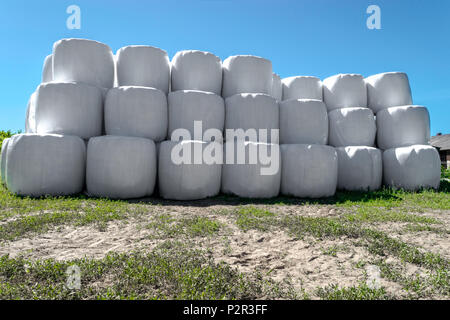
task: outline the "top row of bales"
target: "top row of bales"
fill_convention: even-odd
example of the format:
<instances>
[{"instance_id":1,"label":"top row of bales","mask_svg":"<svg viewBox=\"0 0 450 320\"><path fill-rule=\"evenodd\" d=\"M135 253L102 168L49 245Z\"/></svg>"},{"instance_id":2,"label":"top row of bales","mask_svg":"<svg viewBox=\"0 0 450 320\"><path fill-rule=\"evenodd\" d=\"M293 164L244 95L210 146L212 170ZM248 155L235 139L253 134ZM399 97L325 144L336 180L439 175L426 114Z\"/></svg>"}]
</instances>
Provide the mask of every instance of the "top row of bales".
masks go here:
<instances>
[{"instance_id":1,"label":"top row of bales","mask_svg":"<svg viewBox=\"0 0 450 320\"><path fill-rule=\"evenodd\" d=\"M399 72L384 73L364 79L361 75L353 74L338 75L327 78L322 82L318 77L306 76L289 77L282 79L272 71L272 64L269 60L259 57L247 55L230 56L222 62L220 58L212 53L194 50L179 51L170 62L167 51L151 46L127 46L119 49L115 56L108 45L96 41L81 39L64 39L56 42L53 47L53 53L45 59L43 77L43 82L80 82L106 89L123 86L139 86L156 88L167 94L171 91L192 90L211 92L226 98L239 93L261 93L270 95L279 101L295 99L313 99L325 101L328 111L350 107L368 107L375 113L388 107L412 105L411 91L407 75Z\"/></svg>"}]
</instances>

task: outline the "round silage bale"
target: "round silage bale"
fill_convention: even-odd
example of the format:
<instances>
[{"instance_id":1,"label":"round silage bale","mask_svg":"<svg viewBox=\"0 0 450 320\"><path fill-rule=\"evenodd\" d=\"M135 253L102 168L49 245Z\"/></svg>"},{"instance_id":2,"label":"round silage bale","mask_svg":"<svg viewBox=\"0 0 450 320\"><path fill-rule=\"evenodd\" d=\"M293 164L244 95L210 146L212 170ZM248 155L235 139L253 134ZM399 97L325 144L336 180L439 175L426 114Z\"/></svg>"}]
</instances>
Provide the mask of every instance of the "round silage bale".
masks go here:
<instances>
[{"instance_id":1,"label":"round silage bale","mask_svg":"<svg viewBox=\"0 0 450 320\"><path fill-rule=\"evenodd\" d=\"M39 85L37 90L35 112L36 132L40 134L52 133L56 134L75 135L85 139L95 136L100 136L102 131L103 111L103 104L102 91L97 87L81 83L63 83L52 82Z\"/></svg>"},{"instance_id":2,"label":"round silage bale","mask_svg":"<svg viewBox=\"0 0 450 320\"><path fill-rule=\"evenodd\" d=\"M6 161L7 155L6 157L7 149L10 138L6 138L2 141L1 154L1 161L0 165L1 169L1 181L3 184L6 183L6 174L5 176L6 170Z\"/></svg>"},{"instance_id":3,"label":"round silage bale","mask_svg":"<svg viewBox=\"0 0 450 320\"><path fill-rule=\"evenodd\" d=\"M377 114L377 143L379 148L384 150L392 148L418 144L428 144L430 139L430 122L428 110L422 106L413 106L405 106L393 107L380 110Z\"/></svg>"},{"instance_id":4,"label":"round silage bale","mask_svg":"<svg viewBox=\"0 0 450 320\"><path fill-rule=\"evenodd\" d=\"M114 58L110 47L105 44L96 41L83 39L63 39L56 42L53 47L53 81L62 82L69 82L71 81L80 82L103 88L111 88L114 84Z\"/></svg>"},{"instance_id":5,"label":"round silage bale","mask_svg":"<svg viewBox=\"0 0 450 320\"><path fill-rule=\"evenodd\" d=\"M241 93L261 93L270 94L272 89L272 78L273 80L272 63L268 60L260 57L248 55L239 55L235 56L231 56L223 61L223 81L222 96L225 98Z\"/></svg>"},{"instance_id":6,"label":"round silage bale","mask_svg":"<svg viewBox=\"0 0 450 320\"><path fill-rule=\"evenodd\" d=\"M327 109L324 103L320 100L300 99L291 99L280 102L280 144L327 144L328 138L328 120Z\"/></svg>"},{"instance_id":7,"label":"round silage bale","mask_svg":"<svg viewBox=\"0 0 450 320\"><path fill-rule=\"evenodd\" d=\"M282 82L283 100L298 99L310 99L323 100L323 92L322 83L320 79L316 77L310 76L292 76L294 77L283 78Z\"/></svg>"},{"instance_id":8,"label":"round silage bale","mask_svg":"<svg viewBox=\"0 0 450 320\"><path fill-rule=\"evenodd\" d=\"M374 113L386 108L397 106L412 105L412 99L408 75L402 72L388 72L374 75L366 78L365 80L367 88L368 100L368 107L372 109Z\"/></svg>"},{"instance_id":9,"label":"round silage bale","mask_svg":"<svg viewBox=\"0 0 450 320\"><path fill-rule=\"evenodd\" d=\"M46 57L44 61L42 73L42 83L51 82L53 79L53 61L52 54L51 54L47 56Z\"/></svg>"},{"instance_id":10,"label":"round silage bale","mask_svg":"<svg viewBox=\"0 0 450 320\"><path fill-rule=\"evenodd\" d=\"M215 140L219 142L223 140L222 136L223 132L225 117L225 107L223 97L210 92L197 91L191 90L182 90L180 91L171 92L168 96L169 124L168 136L171 140L172 133L178 129L185 129L189 131L190 137L186 140L192 140L209 141L214 140L210 137L205 136L205 132L210 129L217 129L217 135L220 135L220 139ZM197 133L194 129L195 122L202 127L197 127Z\"/></svg>"},{"instance_id":11,"label":"round silage bale","mask_svg":"<svg viewBox=\"0 0 450 320\"><path fill-rule=\"evenodd\" d=\"M85 172L86 150L85 145L82 139L76 136L62 135L19 134L12 137L8 144L6 166L6 183L9 190L17 195L37 197L46 195L57 196L68 195L80 193L83 189L85 178Z\"/></svg>"},{"instance_id":12,"label":"round silage bale","mask_svg":"<svg viewBox=\"0 0 450 320\"><path fill-rule=\"evenodd\" d=\"M226 140L234 140L239 133L238 130L249 131L245 140L257 142L263 142L278 143L279 139L279 106L276 100L272 97L266 94L248 94L237 94L226 99L225 102L225 136ZM242 139L238 137L237 140ZM266 131L260 131L261 129Z\"/></svg>"},{"instance_id":13,"label":"round silage bale","mask_svg":"<svg viewBox=\"0 0 450 320\"><path fill-rule=\"evenodd\" d=\"M184 50L176 53L172 60L171 69L171 91L186 90L194 90L210 92L220 95L222 88L222 63L219 57L211 53L197 50Z\"/></svg>"},{"instance_id":14,"label":"round silage bale","mask_svg":"<svg viewBox=\"0 0 450 320\"><path fill-rule=\"evenodd\" d=\"M138 198L152 195L154 189L157 169L156 150L155 144L152 140L138 137L106 136L90 138L87 151L86 185L88 194L93 196L120 199Z\"/></svg>"},{"instance_id":15,"label":"round silage bale","mask_svg":"<svg viewBox=\"0 0 450 320\"><path fill-rule=\"evenodd\" d=\"M157 142L165 140L167 135L168 121L168 111L166 94L159 90L154 88L142 87L127 86L121 87L111 88L106 95L104 115L105 115L105 130L107 135L130 136L147 138Z\"/></svg>"},{"instance_id":16,"label":"round silage bale","mask_svg":"<svg viewBox=\"0 0 450 320\"><path fill-rule=\"evenodd\" d=\"M279 194L281 171L280 167L281 165L280 153L278 144L272 144L243 141L234 142L228 140L224 145L224 163L222 171L222 193L231 194L247 198L268 198L275 197Z\"/></svg>"},{"instance_id":17,"label":"round silage bale","mask_svg":"<svg viewBox=\"0 0 450 320\"><path fill-rule=\"evenodd\" d=\"M281 193L285 195L306 198L314 198L329 197L335 194L337 184L338 168L338 163L337 154L334 148L329 146L321 145L291 144L284 144L280 146L282 163L281 169Z\"/></svg>"},{"instance_id":18,"label":"round silage bale","mask_svg":"<svg viewBox=\"0 0 450 320\"><path fill-rule=\"evenodd\" d=\"M167 52L159 48L150 46L134 45L124 47L118 50L116 56L117 86L139 86L152 87L160 90L167 94L169 92L170 74L170 61Z\"/></svg>"},{"instance_id":19,"label":"round silage bale","mask_svg":"<svg viewBox=\"0 0 450 320\"><path fill-rule=\"evenodd\" d=\"M161 143L159 151L158 171L159 189L160 194L164 199L181 200L195 200L215 196L220 192L222 163L223 161L223 155L222 144L218 142L209 142L184 140L179 142L171 141L165 141ZM212 158L204 155L213 155Z\"/></svg>"},{"instance_id":20,"label":"round silage bale","mask_svg":"<svg viewBox=\"0 0 450 320\"><path fill-rule=\"evenodd\" d=\"M383 154L383 178L385 185L395 188L401 188L407 190L414 191L423 188L439 188L441 164L439 154L434 147L426 145L413 145L413 146L394 148L385 150Z\"/></svg>"},{"instance_id":21,"label":"round silage bale","mask_svg":"<svg viewBox=\"0 0 450 320\"><path fill-rule=\"evenodd\" d=\"M35 117L36 105L36 92L34 92L30 97L28 103L26 112L25 129L25 133L35 133L36 131L36 121Z\"/></svg>"},{"instance_id":22,"label":"round silage bale","mask_svg":"<svg viewBox=\"0 0 450 320\"><path fill-rule=\"evenodd\" d=\"M351 146L347 147L340 147L336 148L338 159L338 189L352 191L373 191L378 189L381 187L382 179L382 152L378 149L372 147L358 146Z\"/></svg>"},{"instance_id":23,"label":"round silage bale","mask_svg":"<svg viewBox=\"0 0 450 320\"><path fill-rule=\"evenodd\" d=\"M279 75L275 73L273 73L272 86L271 94L270 95L278 101L281 101L282 99L282 92L283 88L282 87L282 83L281 79Z\"/></svg>"},{"instance_id":24,"label":"round silage bale","mask_svg":"<svg viewBox=\"0 0 450 320\"><path fill-rule=\"evenodd\" d=\"M323 97L329 111L340 108L359 107L367 107L367 89L363 77L358 74L340 74L326 78L323 82Z\"/></svg>"},{"instance_id":25,"label":"round silage bale","mask_svg":"<svg viewBox=\"0 0 450 320\"><path fill-rule=\"evenodd\" d=\"M377 129L373 112L367 108L344 108L342 109L336 109L328 113L329 125L329 144L336 147L345 146L374 146Z\"/></svg>"}]
</instances>

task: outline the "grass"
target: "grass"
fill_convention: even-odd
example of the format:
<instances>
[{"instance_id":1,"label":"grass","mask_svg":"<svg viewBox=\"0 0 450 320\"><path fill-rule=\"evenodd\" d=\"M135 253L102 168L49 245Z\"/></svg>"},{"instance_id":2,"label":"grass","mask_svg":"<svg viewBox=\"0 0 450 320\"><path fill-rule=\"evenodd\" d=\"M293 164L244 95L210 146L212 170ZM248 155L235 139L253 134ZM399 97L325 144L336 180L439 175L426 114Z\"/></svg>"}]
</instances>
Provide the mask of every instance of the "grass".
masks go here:
<instances>
[{"instance_id":1,"label":"grass","mask_svg":"<svg viewBox=\"0 0 450 320\"><path fill-rule=\"evenodd\" d=\"M318 296L322 299L329 300L386 300L394 298L387 294L384 288L376 289L370 288L365 284L359 284L361 285L345 288L340 288L336 285L331 285L327 287L323 288L319 288L317 292Z\"/></svg>"},{"instance_id":2,"label":"grass","mask_svg":"<svg viewBox=\"0 0 450 320\"><path fill-rule=\"evenodd\" d=\"M218 221L205 217L197 217L199 216L177 219L168 214L161 214L154 217L152 222L147 225L146 227L155 231L156 235L161 238L174 238L182 236L187 237L204 237L211 236L217 233L222 226Z\"/></svg>"}]
</instances>

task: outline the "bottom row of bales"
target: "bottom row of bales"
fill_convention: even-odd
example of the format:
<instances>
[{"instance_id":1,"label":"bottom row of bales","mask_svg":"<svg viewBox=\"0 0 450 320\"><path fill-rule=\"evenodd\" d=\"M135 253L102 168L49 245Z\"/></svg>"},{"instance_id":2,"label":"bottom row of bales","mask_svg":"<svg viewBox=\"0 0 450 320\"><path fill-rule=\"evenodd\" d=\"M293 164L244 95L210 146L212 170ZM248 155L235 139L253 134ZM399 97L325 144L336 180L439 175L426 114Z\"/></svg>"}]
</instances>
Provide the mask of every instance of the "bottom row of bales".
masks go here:
<instances>
[{"instance_id":1,"label":"bottom row of bales","mask_svg":"<svg viewBox=\"0 0 450 320\"><path fill-rule=\"evenodd\" d=\"M279 194L298 197L315 198L333 196L337 189L355 191L378 190L383 183L387 186L409 190L424 188L438 188L440 180L440 157L432 146L419 145L381 150L372 147L356 146L336 148L324 145L288 144L273 144L250 142L234 143L229 141L224 143L186 140L181 142L165 141L155 144L152 140L144 138L113 136L94 137L87 142L76 136L60 135L19 134L3 141L1 157L1 176L10 191L19 195L36 197L46 195L70 195L80 193L86 188L87 194L92 196L122 199L145 197L154 194L157 184L159 193L164 199L187 200L200 199L217 195L221 192L248 198L266 198L275 197Z\"/></svg>"}]
</instances>

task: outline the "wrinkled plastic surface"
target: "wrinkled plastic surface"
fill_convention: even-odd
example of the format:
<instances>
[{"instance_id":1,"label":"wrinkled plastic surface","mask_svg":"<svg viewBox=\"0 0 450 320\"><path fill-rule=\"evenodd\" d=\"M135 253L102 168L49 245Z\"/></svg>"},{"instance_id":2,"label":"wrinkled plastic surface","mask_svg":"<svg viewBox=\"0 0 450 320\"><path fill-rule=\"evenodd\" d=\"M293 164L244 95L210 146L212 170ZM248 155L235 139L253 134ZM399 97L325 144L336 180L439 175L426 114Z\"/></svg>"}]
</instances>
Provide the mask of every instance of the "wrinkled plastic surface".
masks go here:
<instances>
[{"instance_id":1,"label":"wrinkled plastic surface","mask_svg":"<svg viewBox=\"0 0 450 320\"><path fill-rule=\"evenodd\" d=\"M362 76L358 74L340 74L324 79L323 81L323 97L329 111L340 108L359 107L367 107L367 92L366 85Z\"/></svg>"},{"instance_id":2,"label":"wrinkled plastic surface","mask_svg":"<svg viewBox=\"0 0 450 320\"><path fill-rule=\"evenodd\" d=\"M223 61L223 81L222 96L225 98L241 93L261 93L270 94L272 90L272 81L273 75L272 68L272 64L269 60L259 57L246 55L230 56Z\"/></svg>"},{"instance_id":3,"label":"wrinkled plastic surface","mask_svg":"<svg viewBox=\"0 0 450 320\"><path fill-rule=\"evenodd\" d=\"M34 92L30 97L28 103L26 112L25 129L25 133L35 133L36 131L36 122L35 118L36 106L36 92Z\"/></svg>"},{"instance_id":4,"label":"wrinkled plastic surface","mask_svg":"<svg viewBox=\"0 0 450 320\"><path fill-rule=\"evenodd\" d=\"M296 76L292 77L284 78L282 82L283 100L298 99L310 99L323 100L323 92L322 83L320 79L316 77L310 76Z\"/></svg>"},{"instance_id":5,"label":"wrinkled plastic surface","mask_svg":"<svg viewBox=\"0 0 450 320\"><path fill-rule=\"evenodd\" d=\"M283 101L279 104L280 108L280 144L327 144L328 138L328 120L327 109L324 103L319 100L297 99Z\"/></svg>"},{"instance_id":6,"label":"wrinkled plastic surface","mask_svg":"<svg viewBox=\"0 0 450 320\"><path fill-rule=\"evenodd\" d=\"M151 195L153 193L156 179L157 166L156 151L155 143L149 139L134 137L106 136L90 138L88 145L87 154L86 185L88 194L95 196L121 199L138 198Z\"/></svg>"},{"instance_id":7,"label":"wrinkled plastic surface","mask_svg":"<svg viewBox=\"0 0 450 320\"><path fill-rule=\"evenodd\" d=\"M56 134L75 135L85 139L95 136L100 136L102 131L103 111L103 103L102 92L99 88L81 83L62 83L53 82L40 85L37 90L36 97L35 117L36 125L36 132L40 134L51 133Z\"/></svg>"},{"instance_id":8,"label":"wrinkled plastic surface","mask_svg":"<svg viewBox=\"0 0 450 320\"><path fill-rule=\"evenodd\" d=\"M118 50L116 54L117 82L117 86L139 86L152 87L160 90L167 94L169 92L170 72L170 63L167 52L159 48L148 46L127 46Z\"/></svg>"},{"instance_id":9,"label":"wrinkled plastic surface","mask_svg":"<svg viewBox=\"0 0 450 320\"><path fill-rule=\"evenodd\" d=\"M0 165L1 169L1 180L2 184L6 182L6 175L5 177L6 169L6 158L7 148L10 138L6 138L2 141L1 154L1 161Z\"/></svg>"},{"instance_id":10,"label":"wrinkled plastic surface","mask_svg":"<svg viewBox=\"0 0 450 320\"><path fill-rule=\"evenodd\" d=\"M111 88L114 84L114 59L113 54L109 46L96 41L81 39L63 39L56 42L53 47L53 80L59 82L69 82L71 81L80 82L103 88Z\"/></svg>"},{"instance_id":11,"label":"wrinkled plastic surface","mask_svg":"<svg viewBox=\"0 0 450 320\"><path fill-rule=\"evenodd\" d=\"M411 91L408 77L405 73L399 72L389 72L374 75L367 78L365 80L367 88L368 100L368 107L372 109L376 113L381 110L387 108L397 106L412 105L412 100Z\"/></svg>"},{"instance_id":12,"label":"wrinkled plastic surface","mask_svg":"<svg viewBox=\"0 0 450 320\"><path fill-rule=\"evenodd\" d=\"M338 189L352 191L373 191L379 189L382 183L382 152L378 149L370 147L359 146L338 147L336 150L338 157Z\"/></svg>"},{"instance_id":13,"label":"wrinkled plastic surface","mask_svg":"<svg viewBox=\"0 0 450 320\"><path fill-rule=\"evenodd\" d=\"M171 78L172 80L171 85L171 91L186 90L195 90L211 92L221 96L222 84L222 63L220 58L211 53L197 50L185 50L176 53L172 60Z\"/></svg>"},{"instance_id":14,"label":"wrinkled plastic surface","mask_svg":"<svg viewBox=\"0 0 450 320\"><path fill-rule=\"evenodd\" d=\"M333 147L321 145L291 144L284 144L280 146L282 163L281 168L281 193L285 195L306 198L314 198L329 197L334 195L336 190L338 173L338 164L337 153Z\"/></svg>"},{"instance_id":15,"label":"wrinkled plastic surface","mask_svg":"<svg viewBox=\"0 0 450 320\"><path fill-rule=\"evenodd\" d=\"M345 146L374 146L377 129L373 112L367 108L345 108L334 110L328 113L329 125L329 144L336 147Z\"/></svg>"},{"instance_id":16,"label":"wrinkled plastic surface","mask_svg":"<svg viewBox=\"0 0 450 320\"><path fill-rule=\"evenodd\" d=\"M109 90L106 96L105 105L105 126L106 134L111 135L141 137L151 139L157 142L165 140L167 135L168 121L168 111L166 95L161 91L157 89L145 87L117 87Z\"/></svg>"},{"instance_id":17,"label":"wrinkled plastic surface","mask_svg":"<svg viewBox=\"0 0 450 320\"><path fill-rule=\"evenodd\" d=\"M53 63L52 54L51 54L47 56L46 57L44 61L42 75L42 83L51 82L53 79Z\"/></svg>"},{"instance_id":18,"label":"wrinkled plastic surface","mask_svg":"<svg viewBox=\"0 0 450 320\"><path fill-rule=\"evenodd\" d=\"M271 94L270 95L278 101L281 101L282 99L282 95L283 89L281 79L279 75L275 73L273 73L272 86Z\"/></svg>"},{"instance_id":19,"label":"wrinkled plastic surface","mask_svg":"<svg viewBox=\"0 0 450 320\"><path fill-rule=\"evenodd\" d=\"M383 156L384 183L389 187L400 188L413 191L423 188L433 188L438 189L440 182L440 173L441 163L439 154L434 147L425 145L414 145L412 146L388 149L384 151Z\"/></svg>"},{"instance_id":20,"label":"wrinkled plastic surface","mask_svg":"<svg viewBox=\"0 0 450 320\"><path fill-rule=\"evenodd\" d=\"M380 110L377 114L377 144L380 149L387 149L417 144L421 144L425 145L429 143L430 137L430 120L427 108L420 106L400 106Z\"/></svg>"},{"instance_id":21,"label":"wrinkled plastic surface","mask_svg":"<svg viewBox=\"0 0 450 320\"><path fill-rule=\"evenodd\" d=\"M86 150L83 140L75 136L51 135L27 134L19 134L12 137L8 144L6 166L6 181L8 189L12 192L19 195L37 197L47 195L58 196L75 194L79 193L83 190L85 178L85 172Z\"/></svg>"}]
</instances>

